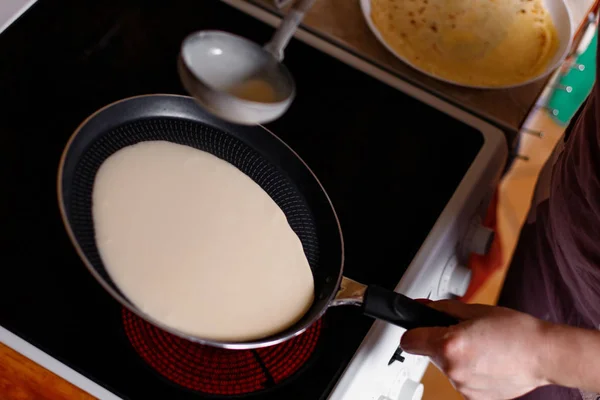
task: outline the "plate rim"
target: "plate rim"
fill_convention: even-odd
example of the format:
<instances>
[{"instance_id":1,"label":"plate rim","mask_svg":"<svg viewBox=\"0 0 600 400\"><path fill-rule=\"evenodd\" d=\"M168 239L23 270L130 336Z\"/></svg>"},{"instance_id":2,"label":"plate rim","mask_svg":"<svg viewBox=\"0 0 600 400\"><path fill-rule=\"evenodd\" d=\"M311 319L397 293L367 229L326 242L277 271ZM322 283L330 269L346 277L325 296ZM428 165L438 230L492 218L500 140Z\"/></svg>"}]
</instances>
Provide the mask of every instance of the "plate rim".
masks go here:
<instances>
[{"instance_id":1,"label":"plate rim","mask_svg":"<svg viewBox=\"0 0 600 400\"><path fill-rule=\"evenodd\" d=\"M528 85L547 77L563 64L570 52L573 36L573 25L571 22L571 14L569 9L564 2L564 0L558 0L564 7L569 20L569 42L560 58L551 67L547 67L543 73L522 82L514 84L493 86L487 85L475 85L462 83L445 78L424 70L413 63L403 56L397 53L395 49L387 42L371 18L371 0L359 0L361 11L364 19L372 33L381 44L393 55L398 59L411 68L431 78L457 87L461 87L473 89L492 90L510 89Z\"/></svg>"}]
</instances>

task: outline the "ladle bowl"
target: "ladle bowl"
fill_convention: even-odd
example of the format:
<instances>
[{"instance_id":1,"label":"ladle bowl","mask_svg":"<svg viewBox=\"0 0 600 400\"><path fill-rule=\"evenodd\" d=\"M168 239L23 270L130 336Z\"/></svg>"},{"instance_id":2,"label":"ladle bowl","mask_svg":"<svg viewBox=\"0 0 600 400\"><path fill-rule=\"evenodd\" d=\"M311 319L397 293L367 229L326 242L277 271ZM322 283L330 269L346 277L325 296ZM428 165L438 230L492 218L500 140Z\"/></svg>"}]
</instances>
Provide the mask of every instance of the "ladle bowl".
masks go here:
<instances>
[{"instance_id":1,"label":"ladle bowl","mask_svg":"<svg viewBox=\"0 0 600 400\"><path fill-rule=\"evenodd\" d=\"M280 117L289 107L294 99L296 92L294 80L290 72L282 63L284 50L304 16L315 0L299 0L286 15L269 42L263 47L245 38L222 31L200 31L192 34L185 38L182 44L178 62L179 73L185 89L208 111L225 121L246 125L264 124Z\"/></svg>"},{"instance_id":2,"label":"ladle bowl","mask_svg":"<svg viewBox=\"0 0 600 400\"><path fill-rule=\"evenodd\" d=\"M183 41L178 63L179 73L185 89L204 107L210 112L223 119L234 123L251 125L269 122L277 118L287 110L294 99L296 90L294 80L288 69L263 47L243 37L220 31L200 31L190 35Z\"/></svg>"}]
</instances>

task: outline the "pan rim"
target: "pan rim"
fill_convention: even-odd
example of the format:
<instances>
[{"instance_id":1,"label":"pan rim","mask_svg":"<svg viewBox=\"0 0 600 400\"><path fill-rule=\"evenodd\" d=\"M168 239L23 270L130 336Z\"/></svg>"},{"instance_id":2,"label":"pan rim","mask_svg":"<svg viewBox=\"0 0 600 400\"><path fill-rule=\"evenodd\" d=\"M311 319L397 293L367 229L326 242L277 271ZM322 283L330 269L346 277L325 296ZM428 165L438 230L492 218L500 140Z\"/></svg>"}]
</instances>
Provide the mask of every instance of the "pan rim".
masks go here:
<instances>
[{"instance_id":1,"label":"pan rim","mask_svg":"<svg viewBox=\"0 0 600 400\"><path fill-rule=\"evenodd\" d=\"M196 103L193 97L174 94L164 94L159 93L133 96L115 101L102 107L91 114L80 123L70 136L61 154L57 176L57 192L59 209L62 221L71 242L84 265L96 280L108 293L112 297L134 314L163 330L174 335L192 342L204 345L231 350L246 350L277 345L298 336L303 333L314 323L323 316L332 303L339 289L330 292L322 309L317 312L313 318L298 326L294 332L283 335L279 333L269 337L242 342L232 341L223 341L208 339L186 334L161 323L142 311L131 303L123 296L113 289L92 265L82 249L72 229L68 219L63 194L63 176L66 159L73 143L81 130L92 120L106 110L119 104L145 98L179 98ZM340 221L330 197L322 184L316 175L303 159L285 142L261 124L257 125L275 138L291 152L304 166L313 178L325 196L337 225L340 242L340 265L335 288L339 288L342 280L345 260L345 246ZM296 328L293 324L289 329Z\"/></svg>"}]
</instances>

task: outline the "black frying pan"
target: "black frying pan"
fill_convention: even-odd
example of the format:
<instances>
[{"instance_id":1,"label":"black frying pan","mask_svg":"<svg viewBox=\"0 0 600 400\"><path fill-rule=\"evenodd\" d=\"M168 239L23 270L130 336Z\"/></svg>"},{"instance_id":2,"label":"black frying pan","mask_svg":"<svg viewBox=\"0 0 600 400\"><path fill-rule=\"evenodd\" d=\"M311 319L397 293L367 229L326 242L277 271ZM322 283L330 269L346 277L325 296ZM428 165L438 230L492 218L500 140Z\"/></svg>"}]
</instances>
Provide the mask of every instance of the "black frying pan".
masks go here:
<instances>
[{"instance_id":1,"label":"black frying pan","mask_svg":"<svg viewBox=\"0 0 600 400\"><path fill-rule=\"evenodd\" d=\"M435 310L395 292L374 286L367 286L343 277L344 254L343 239L336 213L326 192L310 169L291 148L263 127L233 125L217 119L201 109L191 98L171 95L153 95L126 99L110 105L98 111L82 123L70 139L61 159L58 176L58 191L59 205L67 231L78 253L92 274L111 295L126 307L149 322L169 332L196 342L223 348L244 349L273 345L299 334L322 316L329 306L349 304L361 306L365 314L408 329L429 326L448 326L458 322L455 318ZM111 280L102 263L96 246L92 214L92 190L96 173L101 164L112 154L122 148L140 142L150 140L165 140L193 147L210 153L234 165L261 186L283 210L291 227L300 239L314 276L315 300L308 312L292 327L271 337L245 342L224 342L189 336L163 325L136 308Z\"/></svg>"}]
</instances>

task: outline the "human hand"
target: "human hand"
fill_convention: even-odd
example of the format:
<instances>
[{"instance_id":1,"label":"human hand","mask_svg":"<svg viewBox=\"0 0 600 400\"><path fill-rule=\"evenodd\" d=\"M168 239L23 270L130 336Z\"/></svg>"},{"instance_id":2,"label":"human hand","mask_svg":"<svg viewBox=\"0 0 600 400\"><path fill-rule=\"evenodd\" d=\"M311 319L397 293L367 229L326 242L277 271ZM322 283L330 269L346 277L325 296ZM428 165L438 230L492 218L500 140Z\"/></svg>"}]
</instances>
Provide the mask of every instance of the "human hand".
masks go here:
<instances>
[{"instance_id":1,"label":"human hand","mask_svg":"<svg viewBox=\"0 0 600 400\"><path fill-rule=\"evenodd\" d=\"M456 389L468 400L500 400L513 399L548 383L542 375L542 360L546 350L543 333L546 323L529 315L505 308L482 305L472 305L453 300L444 300L427 303L431 307L454 316L462 320L460 324L445 328L418 328L406 331L401 340L401 348L408 353L428 356L436 366L446 374Z\"/></svg>"}]
</instances>

